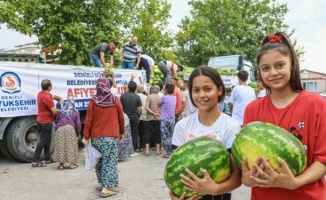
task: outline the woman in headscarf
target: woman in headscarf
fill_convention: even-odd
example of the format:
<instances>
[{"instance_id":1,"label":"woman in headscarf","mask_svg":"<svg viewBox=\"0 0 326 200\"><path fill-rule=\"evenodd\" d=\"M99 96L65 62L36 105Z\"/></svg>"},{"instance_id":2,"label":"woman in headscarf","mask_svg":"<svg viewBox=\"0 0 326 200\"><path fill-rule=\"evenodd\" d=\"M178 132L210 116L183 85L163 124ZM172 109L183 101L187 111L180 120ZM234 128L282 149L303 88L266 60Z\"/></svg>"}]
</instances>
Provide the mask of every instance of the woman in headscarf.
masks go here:
<instances>
[{"instance_id":1,"label":"woman in headscarf","mask_svg":"<svg viewBox=\"0 0 326 200\"><path fill-rule=\"evenodd\" d=\"M102 198L117 194L116 188L119 186L118 179L117 162L118 164L118 143L123 137L125 129L123 109L119 99L113 96L110 90L110 85L108 79L104 78L97 79L96 88L96 95L89 101L84 128L84 137L83 141L85 145L88 145L88 141L91 137L91 145L101 152L102 156L96 167L96 172L98 183L96 189L100 190Z\"/></svg>"},{"instance_id":2,"label":"woman in headscarf","mask_svg":"<svg viewBox=\"0 0 326 200\"><path fill-rule=\"evenodd\" d=\"M75 107L75 100L71 98L64 101L63 105L60 110L60 111L55 120L55 131L56 129L55 137L54 156L54 160L59 162L58 170L64 169L64 163L67 162L71 164L69 168L73 169L78 167L77 163L78 157L78 138L81 132L81 128L80 115L78 111Z\"/></svg>"}]
</instances>

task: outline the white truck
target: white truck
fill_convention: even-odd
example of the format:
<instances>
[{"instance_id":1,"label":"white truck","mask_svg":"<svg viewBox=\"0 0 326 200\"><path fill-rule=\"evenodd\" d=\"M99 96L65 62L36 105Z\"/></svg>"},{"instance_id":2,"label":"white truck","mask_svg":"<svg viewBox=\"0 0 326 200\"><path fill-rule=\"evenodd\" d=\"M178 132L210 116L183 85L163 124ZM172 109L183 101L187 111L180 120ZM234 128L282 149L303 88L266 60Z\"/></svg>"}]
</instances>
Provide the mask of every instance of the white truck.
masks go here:
<instances>
[{"instance_id":1,"label":"white truck","mask_svg":"<svg viewBox=\"0 0 326 200\"><path fill-rule=\"evenodd\" d=\"M33 157L35 149L39 140L39 132L36 121L37 111L37 95L41 88L40 84L43 79L50 79L53 86L52 94L56 94L64 99L72 97L76 100L76 107L80 112L82 124L85 121L87 106L90 99L96 92L95 87L96 80L103 76L103 69L83 66L43 64L15 62L0 62L0 92L1 96L0 101L0 151L6 156L10 158L25 162L30 162ZM129 81L132 75L136 75L135 81L137 84L146 83L146 76L144 70L132 70L114 69L119 95L123 93L122 86Z\"/></svg>"},{"instance_id":2,"label":"white truck","mask_svg":"<svg viewBox=\"0 0 326 200\"><path fill-rule=\"evenodd\" d=\"M225 56L213 57L209 59L208 66L217 69L225 69L230 71L231 70L235 72L235 74L221 75L222 77L223 82L225 86L233 86L238 85L238 80L236 76L236 73L241 70L246 70L249 74L249 78L247 82L253 82L255 81L254 68L252 64L247 58L245 55L228 55L230 56Z\"/></svg>"}]
</instances>

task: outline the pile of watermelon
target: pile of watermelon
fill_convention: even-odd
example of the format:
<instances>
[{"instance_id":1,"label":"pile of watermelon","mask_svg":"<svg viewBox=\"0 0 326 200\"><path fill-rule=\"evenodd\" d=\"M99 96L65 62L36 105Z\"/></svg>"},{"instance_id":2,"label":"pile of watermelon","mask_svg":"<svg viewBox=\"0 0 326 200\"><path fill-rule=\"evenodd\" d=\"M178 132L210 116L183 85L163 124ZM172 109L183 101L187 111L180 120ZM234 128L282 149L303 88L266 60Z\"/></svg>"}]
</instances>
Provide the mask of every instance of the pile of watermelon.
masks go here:
<instances>
[{"instance_id":1,"label":"pile of watermelon","mask_svg":"<svg viewBox=\"0 0 326 200\"><path fill-rule=\"evenodd\" d=\"M186 167L187 168L199 177L203 179L203 175L199 168L205 168L208 172L212 179L217 183L222 182L228 178L230 174L231 170L231 164L229 154L227 150L222 143L215 139L205 136L200 136L189 141L178 147L170 157L166 165L164 173L164 178L167 185L173 192L176 196L181 196L184 191L188 192L187 193L187 197L198 195L205 195L203 194L198 194L190 191L186 191L183 184L180 179L180 174L183 174L189 176L185 171Z\"/></svg>"}]
</instances>

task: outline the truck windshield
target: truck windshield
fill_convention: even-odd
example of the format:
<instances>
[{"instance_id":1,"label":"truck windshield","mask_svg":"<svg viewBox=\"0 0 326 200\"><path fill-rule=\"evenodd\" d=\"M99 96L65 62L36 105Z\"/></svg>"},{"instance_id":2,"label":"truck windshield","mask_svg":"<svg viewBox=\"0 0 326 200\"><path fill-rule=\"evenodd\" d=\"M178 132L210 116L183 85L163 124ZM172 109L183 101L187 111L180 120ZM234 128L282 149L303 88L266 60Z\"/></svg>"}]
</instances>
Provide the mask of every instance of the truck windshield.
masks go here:
<instances>
[{"instance_id":1,"label":"truck windshield","mask_svg":"<svg viewBox=\"0 0 326 200\"><path fill-rule=\"evenodd\" d=\"M226 68L230 70L231 69L236 69L236 68L239 64L239 56L233 56L231 57L228 56L224 57L216 57L210 58L209 63L208 61L208 66L214 68Z\"/></svg>"}]
</instances>

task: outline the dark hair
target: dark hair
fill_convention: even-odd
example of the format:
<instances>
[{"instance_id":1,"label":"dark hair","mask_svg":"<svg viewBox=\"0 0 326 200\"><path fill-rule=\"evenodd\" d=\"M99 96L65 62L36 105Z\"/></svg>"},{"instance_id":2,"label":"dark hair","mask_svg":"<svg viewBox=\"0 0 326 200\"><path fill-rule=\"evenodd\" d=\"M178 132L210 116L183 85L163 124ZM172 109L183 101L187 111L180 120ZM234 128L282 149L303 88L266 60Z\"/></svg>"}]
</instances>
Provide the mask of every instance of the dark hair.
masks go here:
<instances>
[{"instance_id":1,"label":"dark hair","mask_svg":"<svg viewBox=\"0 0 326 200\"><path fill-rule=\"evenodd\" d=\"M135 92L137 87L137 86L136 82L132 81L130 81L128 85L129 92Z\"/></svg>"},{"instance_id":2,"label":"dark hair","mask_svg":"<svg viewBox=\"0 0 326 200\"><path fill-rule=\"evenodd\" d=\"M165 86L165 90L166 90L168 94L173 94L174 92L174 88L175 88L172 84L168 84Z\"/></svg>"},{"instance_id":3,"label":"dark hair","mask_svg":"<svg viewBox=\"0 0 326 200\"><path fill-rule=\"evenodd\" d=\"M172 79L171 77L171 79L176 81L178 84L178 78L173 77Z\"/></svg>"},{"instance_id":4,"label":"dark hair","mask_svg":"<svg viewBox=\"0 0 326 200\"><path fill-rule=\"evenodd\" d=\"M153 85L158 85L160 88L160 92L162 90L164 86L163 82L158 82Z\"/></svg>"},{"instance_id":5,"label":"dark hair","mask_svg":"<svg viewBox=\"0 0 326 200\"><path fill-rule=\"evenodd\" d=\"M222 101L224 99L225 95L225 88L221 77L217 70L213 69L213 68L203 65L196 68L195 69L191 74L189 78L189 85L188 83L190 97L192 104L195 105L194 101L192 97L192 93L193 83L194 78L201 75L209 77L214 83L215 84L217 88L223 87L222 95L218 97L218 102Z\"/></svg>"},{"instance_id":6,"label":"dark hair","mask_svg":"<svg viewBox=\"0 0 326 200\"><path fill-rule=\"evenodd\" d=\"M184 80L183 82L185 86L186 84L189 88L189 81L187 80Z\"/></svg>"},{"instance_id":7,"label":"dark hair","mask_svg":"<svg viewBox=\"0 0 326 200\"><path fill-rule=\"evenodd\" d=\"M112 43L114 43L117 48L119 44L119 42L115 41Z\"/></svg>"},{"instance_id":8,"label":"dark hair","mask_svg":"<svg viewBox=\"0 0 326 200\"><path fill-rule=\"evenodd\" d=\"M290 86L293 91L298 92L304 90L301 83L300 74L300 68L298 59L292 44L287 34L283 32L276 32L276 33L272 35L280 36L282 38L282 42L271 42L269 41L269 37L270 35L265 37L263 41L257 56L257 62L258 68L260 71L259 65L261 57L269 51L274 49L278 51L285 56L289 56L291 63L291 74L289 82ZM271 88L266 85L262 79L260 73L259 74L260 78L263 85L265 87L268 94L271 93Z\"/></svg>"},{"instance_id":9,"label":"dark hair","mask_svg":"<svg viewBox=\"0 0 326 200\"><path fill-rule=\"evenodd\" d=\"M240 70L237 74L237 76L241 81L246 82L248 79L249 73L245 70Z\"/></svg>"},{"instance_id":10,"label":"dark hair","mask_svg":"<svg viewBox=\"0 0 326 200\"><path fill-rule=\"evenodd\" d=\"M184 69L184 67L182 65L178 65L178 66L181 70L182 72Z\"/></svg>"},{"instance_id":11,"label":"dark hair","mask_svg":"<svg viewBox=\"0 0 326 200\"><path fill-rule=\"evenodd\" d=\"M48 88L52 86L52 84L50 80L48 79L44 79L43 81L42 79L41 86L42 90L48 90Z\"/></svg>"}]
</instances>

